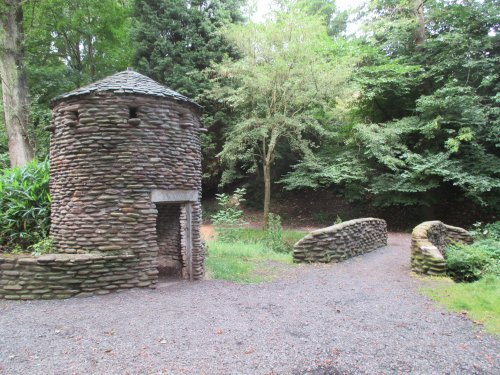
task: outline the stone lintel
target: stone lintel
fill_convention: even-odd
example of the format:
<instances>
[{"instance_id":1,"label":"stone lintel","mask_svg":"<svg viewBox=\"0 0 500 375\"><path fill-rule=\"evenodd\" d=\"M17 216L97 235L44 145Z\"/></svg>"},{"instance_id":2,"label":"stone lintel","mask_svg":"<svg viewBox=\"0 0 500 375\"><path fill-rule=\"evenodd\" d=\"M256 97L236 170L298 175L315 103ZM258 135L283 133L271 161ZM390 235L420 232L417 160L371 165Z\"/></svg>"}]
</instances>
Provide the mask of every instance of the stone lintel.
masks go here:
<instances>
[{"instance_id":1,"label":"stone lintel","mask_svg":"<svg viewBox=\"0 0 500 375\"><path fill-rule=\"evenodd\" d=\"M158 189L154 189L151 194L151 199L153 203L170 202L198 202L198 190L188 190L174 189L170 190Z\"/></svg>"}]
</instances>

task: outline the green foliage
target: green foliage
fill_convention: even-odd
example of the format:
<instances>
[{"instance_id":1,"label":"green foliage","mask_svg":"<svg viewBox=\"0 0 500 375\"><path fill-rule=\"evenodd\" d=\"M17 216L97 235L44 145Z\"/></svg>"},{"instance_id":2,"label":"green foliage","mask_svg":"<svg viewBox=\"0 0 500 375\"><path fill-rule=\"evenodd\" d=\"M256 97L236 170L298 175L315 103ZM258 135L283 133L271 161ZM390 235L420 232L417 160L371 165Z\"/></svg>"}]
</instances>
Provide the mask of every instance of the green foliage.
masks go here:
<instances>
[{"instance_id":1,"label":"green foliage","mask_svg":"<svg viewBox=\"0 0 500 375\"><path fill-rule=\"evenodd\" d=\"M53 251L53 238L49 236L47 236L36 243L30 246L31 251L33 256L38 256L49 253Z\"/></svg>"},{"instance_id":2,"label":"green foliage","mask_svg":"<svg viewBox=\"0 0 500 375\"><path fill-rule=\"evenodd\" d=\"M243 0L231 0L227 1L219 0L184 1L174 0L135 0L132 12L133 21L131 34L135 49L134 64L140 71L154 79L190 97L194 98L211 86L208 79L200 72L214 62L220 62L226 56L235 56L232 45L218 32L221 28L234 22L242 21L241 10Z\"/></svg>"},{"instance_id":3,"label":"green foliage","mask_svg":"<svg viewBox=\"0 0 500 375\"><path fill-rule=\"evenodd\" d=\"M0 245L11 247L19 246L25 249L32 245L36 244L48 236L50 215L49 174L49 161L34 161L21 168L4 169L0 174Z\"/></svg>"},{"instance_id":4,"label":"green foliage","mask_svg":"<svg viewBox=\"0 0 500 375\"><path fill-rule=\"evenodd\" d=\"M43 1L23 1L24 29L24 63L27 71L31 105L31 123L28 130L38 158L43 159L48 154L49 134L43 129L50 124L51 118L50 100L57 95L88 83L125 68L130 64L132 50L129 45L129 1L113 0L88 0L84 1L58 0L45 0Z\"/></svg>"},{"instance_id":5,"label":"green foliage","mask_svg":"<svg viewBox=\"0 0 500 375\"><path fill-rule=\"evenodd\" d=\"M448 246L445 251L448 274L456 281L464 281L469 282L478 280L485 275L490 274L500 277L500 241L492 239L485 239L476 242L470 245L456 244Z\"/></svg>"},{"instance_id":6,"label":"green foliage","mask_svg":"<svg viewBox=\"0 0 500 375\"><path fill-rule=\"evenodd\" d=\"M292 263L292 258L290 253L271 251L268 245L269 232L256 228L238 228L237 233L236 240L230 243L223 241L218 237L208 243L210 250L207 260L207 267L209 276L217 279L221 279L244 283L253 283L271 280L278 276L283 267L282 263L288 264ZM280 236L284 243L294 243L307 234L303 232L291 230L282 230Z\"/></svg>"},{"instance_id":7,"label":"green foliage","mask_svg":"<svg viewBox=\"0 0 500 375\"><path fill-rule=\"evenodd\" d=\"M227 60L213 66L207 73L213 77L214 87L210 93L211 97L225 104L238 114L238 118L227 133L222 151L218 155L227 168L222 176L221 185L240 177L244 170L249 177L263 173L264 187L264 216L269 206L273 169L276 161L282 158L301 157L312 153L318 139L325 135L325 119L337 115L336 103L349 94L347 89L354 59L345 49L345 44L342 40L334 41L329 37L324 19L318 14L310 14L293 2L286 2L291 6L262 23L250 23L228 27L224 35L236 45L242 56L240 60Z\"/></svg>"},{"instance_id":8,"label":"green foliage","mask_svg":"<svg viewBox=\"0 0 500 375\"><path fill-rule=\"evenodd\" d=\"M243 212L241 205L245 200L244 196L246 192L244 188L237 188L231 196L224 193L216 194L216 198L219 208L219 209L211 218L216 230L216 233L219 240L223 242L234 242L237 238L237 229L246 223L242 220Z\"/></svg>"},{"instance_id":9,"label":"green foliage","mask_svg":"<svg viewBox=\"0 0 500 375\"><path fill-rule=\"evenodd\" d=\"M130 60L132 50L129 45L128 41L130 25L129 14L129 1L105 0L87 0L83 2L76 2L69 0L45 0L33 5L27 4L25 9L26 41L27 54L31 83L36 85L37 94L41 95L44 102L62 89L74 88L90 82L116 71L125 69Z\"/></svg>"},{"instance_id":10,"label":"green foliage","mask_svg":"<svg viewBox=\"0 0 500 375\"><path fill-rule=\"evenodd\" d=\"M474 224L470 232L475 241L472 245L455 244L446 248L446 259L448 271L451 277L457 281L466 281L468 282L477 280L486 275L492 275L500 277L500 222L498 221L493 223L485 224L479 222Z\"/></svg>"},{"instance_id":11,"label":"green foliage","mask_svg":"<svg viewBox=\"0 0 500 375\"><path fill-rule=\"evenodd\" d=\"M22 248L19 244L16 244L10 251L10 253L14 255L18 255L25 254L26 252L26 250Z\"/></svg>"},{"instance_id":12,"label":"green foliage","mask_svg":"<svg viewBox=\"0 0 500 375\"><path fill-rule=\"evenodd\" d=\"M7 152L3 153L0 153L0 171L9 167L10 163L10 161L9 156Z\"/></svg>"},{"instance_id":13,"label":"green foliage","mask_svg":"<svg viewBox=\"0 0 500 375\"><path fill-rule=\"evenodd\" d=\"M222 172L222 167L215 155L220 151L228 124L233 121L235 114L226 105L207 93L214 85L203 71L213 63L220 63L224 58L235 59L238 55L233 46L222 34L221 30L229 24L243 22L241 10L244 0L203 0L199 1L185 0L135 0L133 3L131 37L134 53L133 64L140 72L197 101L204 108L202 121L204 126L211 131L201 135L203 159L203 179L206 187L216 189Z\"/></svg>"},{"instance_id":14,"label":"green foliage","mask_svg":"<svg viewBox=\"0 0 500 375\"><path fill-rule=\"evenodd\" d=\"M333 213L327 212L317 212L312 215L312 217L316 223L324 225L329 226L336 224L339 224L343 222L342 218L338 215Z\"/></svg>"},{"instance_id":15,"label":"green foliage","mask_svg":"<svg viewBox=\"0 0 500 375\"><path fill-rule=\"evenodd\" d=\"M279 253L290 253L293 247L293 243L285 242L283 235L283 230L280 216L272 213L270 213L268 219L268 225L266 229L266 233L265 242L267 248L274 252Z\"/></svg>"},{"instance_id":16,"label":"green foliage","mask_svg":"<svg viewBox=\"0 0 500 375\"><path fill-rule=\"evenodd\" d=\"M359 95L347 105L351 110L345 124L332 129L332 135L324 140L315 155L308 155L283 181L288 189L305 187L315 188L333 185L342 189L347 199L370 200L376 205L431 205L437 202L466 200L500 210L500 160L498 156L498 137L500 133L498 89L500 84L499 28L495 1L428 1L423 3L426 40L418 46L414 41L418 24L413 9L414 2L379 0L371 2L366 11L366 34L357 39L361 63L354 77L359 87Z\"/></svg>"},{"instance_id":17,"label":"green foliage","mask_svg":"<svg viewBox=\"0 0 500 375\"><path fill-rule=\"evenodd\" d=\"M488 275L478 281L471 283L453 283L448 279L432 280L432 287L426 287L421 290L431 298L453 311L470 314L469 317L477 322L484 324L486 331L496 334L500 334L500 278L494 276Z\"/></svg>"},{"instance_id":18,"label":"green foliage","mask_svg":"<svg viewBox=\"0 0 500 375\"><path fill-rule=\"evenodd\" d=\"M237 242L249 244L260 244L265 246L266 242L267 231L260 228L246 227L242 227L237 229ZM287 243L293 244L306 235L307 233L302 231L296 230L292 230L288 229L282 231L283 240Z\"/></svg>"},{"instance_id":19,"label":"green foliage","mask_svg":"<svg viewBox=\"0 0 500 375\"><path fill-rule=\"evenodd\" d=\"M475 223L470 231L469 231L475 240L491 239L492 240L500 241L500 221L493 222L495 223L484 224L480 222Z\"/></svg>"},{"instance_id":20,"label":"green foliage","mask_svg":"<svg viewBox=\"0 0 500 375\"><path fill-rule=\"evenodd\" d=\"M337 11L334 0L276 0L270 17L262 23L245 22L241 9L245 0L90 0L83 2L64 0L23 1L25 40L23 44L32 104L32 125L29 130L38 158L45 158L50 136L42 129L51 122L50 99L56 95L123 69L131 63L141 72L199 101L204 107L203 124L211 130L203 135L204 186L210 188L246 177L250 194L264 181L271 182L280 178L286 189L313 189L333 187L348 200L363 200L379 206L430 206L439 202L457 206L472 203L486 207L496 214L500 208L500 95L500 35L497 1L423 0L424 41L416 43L419 22L414 9L416 1L372 0L355 15L364 27L356 36L344 37L348 15ZM0 169L7 167L7 136L0 130Z\"/></svg>"},{"instance_id":21,"label":"green foliage","mask_svg":"<svg viewBox=\"0 0 500 375\"><path fill-rule=\"evenodd\" d=\"M228 61L214 67L218 85L212 93L240 113L241 117L228 134L220 156L232 167L237 161L246 164L249 172L255 172L261 162L268 160L270 164L279 156L277 147L282 142L288 143L294 151L304 154L309 153L314 143L306 135L321 135L324 131L320 121L322 113L329 111L336 98L345 93L345 83L350 73L349 65L353 59L343 59L335 53L342 47L332 42L318 18L293 11L284 15L277 21L268 21L262 24L250 24L234 26L227 31L227 37L236 44L243 55L242 59L235 61ZM232 178L228 178L222 182L229 182Z\"/></svg>"},{"instance_id":22,"label":"green foliage","mask_svg":"<svg viewBox=\"0 0 500 375\"><path fill-rule=\"evenodd\" d=\"M277 253L268 251L265 246L261 241L253 243L236 242L228 244L217 240L209 243L210 251L206 261L208 273L210 277L242 283L256 283L271 280L279 274L280 267L279 263L292 263L292 259L290 254Z\"/></svg>"}]
</instances>

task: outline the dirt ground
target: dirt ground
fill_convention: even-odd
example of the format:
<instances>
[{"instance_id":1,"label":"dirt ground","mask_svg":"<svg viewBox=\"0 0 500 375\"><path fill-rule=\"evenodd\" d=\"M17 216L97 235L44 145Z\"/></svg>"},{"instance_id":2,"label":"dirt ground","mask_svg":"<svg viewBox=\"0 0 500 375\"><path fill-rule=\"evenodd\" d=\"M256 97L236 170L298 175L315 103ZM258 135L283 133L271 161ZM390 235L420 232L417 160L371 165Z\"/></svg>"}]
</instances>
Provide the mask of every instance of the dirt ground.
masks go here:
<instances>
[{"instance_id":1,"label":"dirt ground","mask_svg":"<svg viewBox=\"0 0 500 375\"><path fill-rule=\"evenodd\" d=\"M156 290L139 289L103 296L63 300L22 302L0 301L0 374L348 374L500 374L500 340L484 333L480 327L460 315L445 311L417 292L423 282L409 272L409 235L391 234L388 246L338 264L292 266L276 281L262 284L242 285L217 280L162 282Z\"/></svg>"}]
</instances>

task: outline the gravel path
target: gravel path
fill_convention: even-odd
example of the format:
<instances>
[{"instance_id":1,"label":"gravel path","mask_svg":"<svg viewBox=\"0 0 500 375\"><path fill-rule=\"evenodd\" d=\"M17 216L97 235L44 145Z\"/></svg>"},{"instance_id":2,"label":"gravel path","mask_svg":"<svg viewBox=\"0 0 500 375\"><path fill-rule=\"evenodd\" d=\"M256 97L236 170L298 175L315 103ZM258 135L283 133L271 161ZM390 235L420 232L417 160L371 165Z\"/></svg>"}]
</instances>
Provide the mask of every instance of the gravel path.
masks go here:
<instances>
[{"instance_id":1,"label":"gravel path","mask_svg":"<svg viewBox=\"0 0 500 375\"><path fill-rule=\"evenodd\" d=\"M16 302L0 300L0 374L315 374L500 374L500 341L481 332L480 328L461 316L444 311L416 292L421 281L409 275L409 237L405 235L391 235L389 246L339 264L293 266L279 281L257 285L238 285L222 281L182 282L161 283L157 290L134 290L105 296L57 301Z\"/></svg>"}]
</instances>

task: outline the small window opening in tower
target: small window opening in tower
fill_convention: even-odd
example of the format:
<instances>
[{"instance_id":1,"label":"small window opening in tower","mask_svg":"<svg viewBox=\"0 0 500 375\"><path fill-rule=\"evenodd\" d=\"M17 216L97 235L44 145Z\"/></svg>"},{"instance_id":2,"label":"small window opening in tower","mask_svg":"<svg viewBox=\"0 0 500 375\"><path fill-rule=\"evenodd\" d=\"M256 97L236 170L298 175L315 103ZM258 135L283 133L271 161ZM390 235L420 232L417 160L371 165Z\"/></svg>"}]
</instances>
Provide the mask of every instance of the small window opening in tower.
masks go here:
<instances>
[{"instance_id":1,"label":"small window opening in tower","mask_svg":"<svg viewBox=\"0 0 500 375\"><path fill-rule=\"evenodd\" d=\"M137 114L137 110L139 110L135 107L129 107L129 119L131 119L138 118Z\"/></svg>"}]
</instances>

